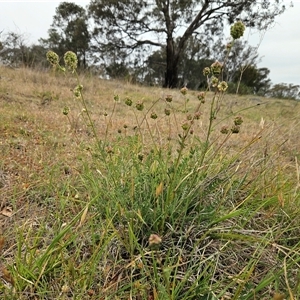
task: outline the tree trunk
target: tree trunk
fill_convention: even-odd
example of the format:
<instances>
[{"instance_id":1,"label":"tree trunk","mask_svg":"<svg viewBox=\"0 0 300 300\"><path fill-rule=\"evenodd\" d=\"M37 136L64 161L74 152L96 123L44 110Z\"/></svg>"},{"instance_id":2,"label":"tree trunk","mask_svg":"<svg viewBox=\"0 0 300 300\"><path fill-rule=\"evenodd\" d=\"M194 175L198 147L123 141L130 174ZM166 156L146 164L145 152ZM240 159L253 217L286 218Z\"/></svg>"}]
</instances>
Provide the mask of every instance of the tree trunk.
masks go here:
<instances>
[{"instance_id":1,"label":"tree trunk","mask_svg":"<svg viewBox=\"0 0 300 300\"><path fill-rule=\"evenodd\" d=\"M174 48L173 40L170 36L167 40L166 55L167 57L166 62L167 62L165 74L165 81L163 86L167 88L177 88L178 86L178 70L179 56L176 52Z\"/></svg>"},{"instance_id":2,"label":"tree trunk","mask_svg":"<svg viewBox=\"0 0 300 300\"><path fill-rule=\"evenodd\" d=\"M167 68L165 74L165 80L164 87L169 88L177 88L178 86L178 64L174 62L169 65L167 63Z\"/></svg>"}]
</instances>

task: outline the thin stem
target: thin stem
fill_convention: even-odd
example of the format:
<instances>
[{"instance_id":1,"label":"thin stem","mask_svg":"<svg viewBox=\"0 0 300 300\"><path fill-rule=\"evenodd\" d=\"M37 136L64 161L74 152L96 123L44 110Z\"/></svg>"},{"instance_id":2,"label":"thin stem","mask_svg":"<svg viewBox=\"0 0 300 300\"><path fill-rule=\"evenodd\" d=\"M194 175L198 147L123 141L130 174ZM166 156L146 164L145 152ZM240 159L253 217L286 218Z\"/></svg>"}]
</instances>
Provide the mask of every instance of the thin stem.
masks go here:
<instances>
[{"instance_id":1,"label":"thin stem","mask_svg":"<svg viewBox=\"0 0 300 300\"><path fill-rule=\"evenodd\" d=\"M84 108L86 115L88 119L88 123L90 123L86 125L91 126L93 134L95 139L96 139L97 146L101 152L102 154L103 148L101 147L101 143L98 137L94 123L92 120L90 112L87 106L87 104L83 94L81 90L80 92L80 97L82 101L83 108ZM77 72L75 71L76 78L78 86L79 84L80 86L80 82L79 77Z\"/></svg>"},{"instance_id":2,"label":"thin stem","mask_svg":"<svg viewBox=\"0 0 300 300\"><path fill-rule=\"evenodd\" d=\"M105 146L107 141L109 126L110 123L111 125L113 115L114 115L116 107L116 101L114 101L114 105L112 111L112 112L107 123L106 129L105 132L104 142L103 145Z\"/></svg>"}]
</instances>

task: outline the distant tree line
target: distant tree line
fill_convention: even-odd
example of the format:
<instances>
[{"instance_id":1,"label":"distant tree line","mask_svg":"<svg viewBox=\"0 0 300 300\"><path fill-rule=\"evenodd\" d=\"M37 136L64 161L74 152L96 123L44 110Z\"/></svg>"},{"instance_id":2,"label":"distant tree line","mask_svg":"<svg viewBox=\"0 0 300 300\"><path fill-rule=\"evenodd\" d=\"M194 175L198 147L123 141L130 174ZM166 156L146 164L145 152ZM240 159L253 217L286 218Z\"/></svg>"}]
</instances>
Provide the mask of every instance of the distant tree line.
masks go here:
<instances>
[{"instance_id":1,"label":"distant tree line","mask_svg":"<svg viewBox=\"0 0 300 300\"><path fill-rule=\"evenodd\" d=\"M299 99L300 86L284 83L272 85L269 77L270 69L257 67L259 60L257 49L237 39L232 48L228 50L228 42L222 39L223 28L238 20L242 20L246 26L265 31L285 9L284 1L251 1L187 0L183 1L147 0L136 1L132 0L92 0L86 8L70 2L63 2L58 5L46 38L40 38L38 44L28 46L26 34L11 32L0 32L0 58L2 63L15 67L22 65L26 67L46 68L45 53L50 49L55 51L61 58L66 51L71 50L78 55L80 69L91 71L102 77L124 79L149 85L158 85L171 88L186 86L192 89L204 89L207 83L202 71L204 67L211 65L216 60L227 61L222 75L229 84L229 93L250 94L289 99Z\"/></svg>"}]
</instances>

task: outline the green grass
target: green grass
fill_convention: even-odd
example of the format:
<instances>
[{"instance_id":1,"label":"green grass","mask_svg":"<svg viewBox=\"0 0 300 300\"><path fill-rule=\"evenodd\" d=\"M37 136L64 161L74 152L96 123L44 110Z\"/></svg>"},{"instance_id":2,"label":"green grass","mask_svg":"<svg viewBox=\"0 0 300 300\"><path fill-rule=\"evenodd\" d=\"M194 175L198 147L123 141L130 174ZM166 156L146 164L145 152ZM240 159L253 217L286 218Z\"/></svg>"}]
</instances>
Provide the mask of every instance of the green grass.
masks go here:
<instances>
[{"instance_id":1,"label":"green grass","mask_svg":"<svg viewBox=\"0 0 300 300\"><path fill-rule=\"evenodd\" d=\"M300 230L299 207L299 120L300 104L294 101L259 98L259 103L251 97L241 97L219 93L207 93L203 104L198 100L196 91L189 91L183 96L180 91L157 88L147 88L115 81L103 81L82 73L77 80L83 85L82 96L74 101L72 91L78 83L72 75L41 73L27 69L13 70L1 67L0 96L1 213L0 218L1 250L0 275L0 294L3 299L269 299L282 295L287 299L299 299ZM230 129L239 115L244 120L237 134L232 134ZM145 104L142 112L136 109L137 102ZM228 134L219 133L225 125L229 128ZM62 112L65 106L71 109L66 117ZM165 101L171 96L172 102ZM128 99L133 102L128 107Z\"/></svg>"}]
</instances>

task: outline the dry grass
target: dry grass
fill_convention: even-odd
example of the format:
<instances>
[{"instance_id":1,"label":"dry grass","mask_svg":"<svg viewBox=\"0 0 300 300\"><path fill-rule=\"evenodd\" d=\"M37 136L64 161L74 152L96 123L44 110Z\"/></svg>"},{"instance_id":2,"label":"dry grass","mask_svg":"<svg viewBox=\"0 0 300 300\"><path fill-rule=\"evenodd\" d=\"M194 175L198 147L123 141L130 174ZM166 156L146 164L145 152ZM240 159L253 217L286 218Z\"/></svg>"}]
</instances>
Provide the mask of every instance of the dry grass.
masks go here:
<instances>
[{"instance_id":1,"label":"dry grass","mask_svg":"<svg viewBox=\"0 0 300 300\"><path fill-rule=\"evenodd\" d=\"M2 251L2 263L13 266L20 229L24 234L37 230L42 225L51 229L57 218L62 218L60 223L67 223L82 210L83 204L91 197L82 185L81 178L83 163L93 162L89 149L93 143L90 129L81 120L81 107L74 103L71 88L77 84L74 79L48 71L43 73L28 69L13 69L0 67L0 192L0 236L4 236L6 241ZM247 172L253 180L259 176L261 181L266 180L266 188L252 192L262 198L271 197L275 199L272 206L264 211L263 217L267 220L278 213L278 209L285 207L287 212L292 211L298 203L288 203L294 200L300 186L299 178L300 144L299 118L300 112L300 103L295 101L268 99L252 96L241 97L234 95L225 95L212 136L215 148L223 144L223 136L219 134L221 127L231 123L236 115L243 117L244 121L241 132L232 136L222 149L232 156L239 154L239 163L235 166L236 172L242 175ZM187 116L180 113L184 108L184 98L178 91L152 87L144 87L123 82L101 80L88 74L80 74L80 80L84 87L85 97L91 112L100 139L107 138L108 142L117 141L120 136L130 136L135 134L135 126L144 119L136 119L134 113L123 102L128 97L135 101L143 101L149 108L156 100L155 111L160 117L156 120L148 119L140 129L143 133L146 152L152 148L151 139L147 135L148 129L147 124L154 129L156 142L164 149L172 140L175 146L180 126ZM200 138L206 134L209 105L204 104L201 119L196 125L190 139ZM231 278L235 275L230 273L235 258L225 252L217 258L224 269L224 274L218 274L219 278ZM164 99L168 95L172 95L177 110L170 119L163 114L166 106ZM225 246L215 242L208 248L203 248L203 255L211 256L211 251ZM195 107L197 92L191 91L188 95L189 100L187 107ZM266 263L274 259L271 253L275 248L268 248L262 255ZM241 241L235 245L241 249L239 254L243 260L246 254L242 252L254 253L255 249L245 250ZM70 124L62 113L65 106L71 107ZM121 99L116 105L114 115L111 115L115 94ZM285 193L278 186L291 185L291 191ZM116 278L112 277L109 283L109 289L113 289ZM42 243L47 244L51 243L51 233ZM218 159L222 162L222 152L218 153ZM260 231L260 224L256 224L255 229ZM90 290L91 295L87 299L93 297L94 290ZM106 268L113 268L107 261ZM87 232L78 232L79 237ZM253 222L263 214L253 218ZM245 189L241 194L249 192ZM268 180L274 175L274 180Z\"/></svg>"}]
</instances>

